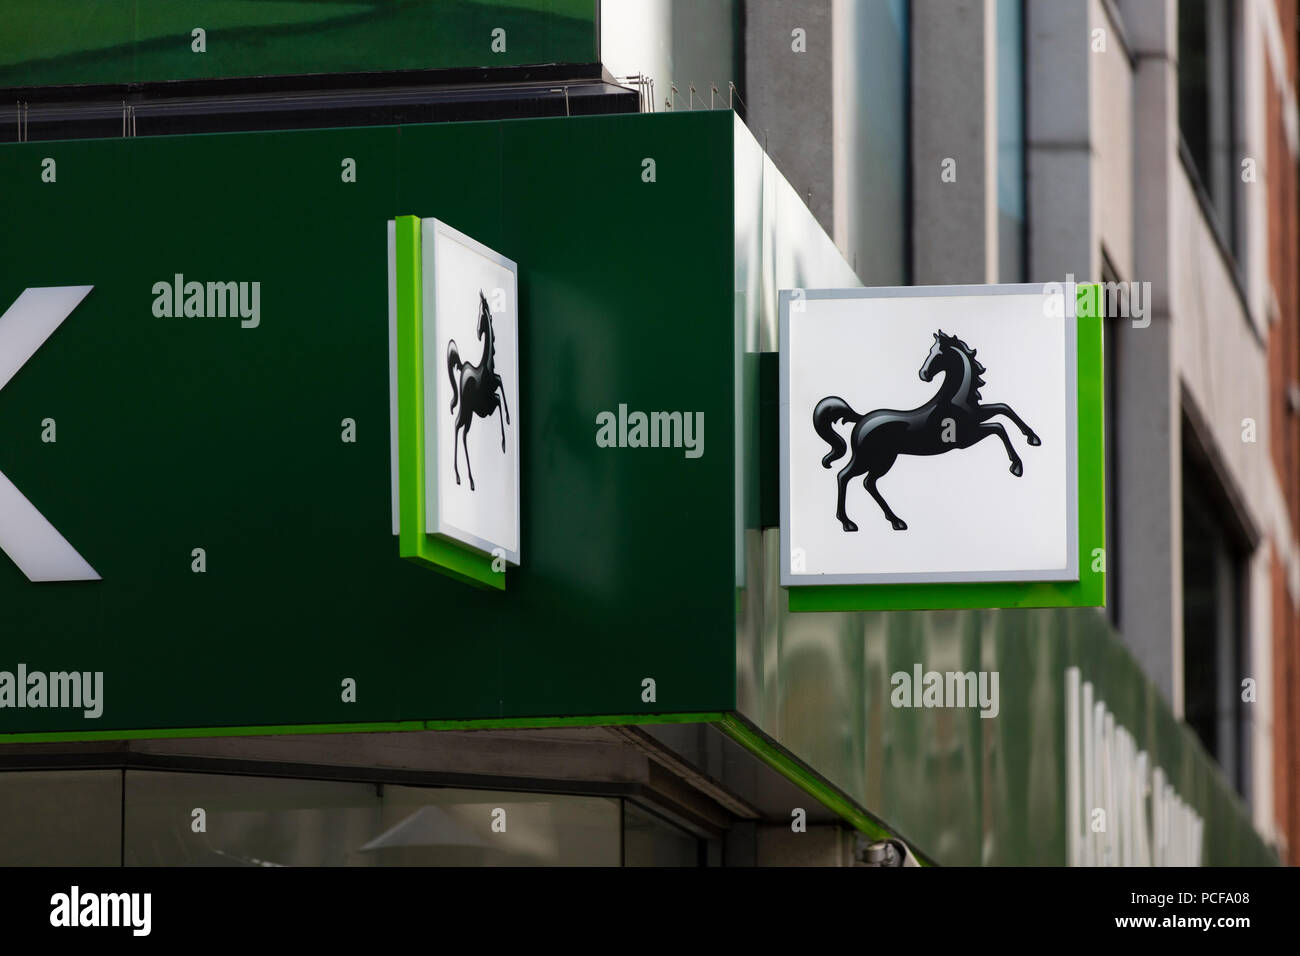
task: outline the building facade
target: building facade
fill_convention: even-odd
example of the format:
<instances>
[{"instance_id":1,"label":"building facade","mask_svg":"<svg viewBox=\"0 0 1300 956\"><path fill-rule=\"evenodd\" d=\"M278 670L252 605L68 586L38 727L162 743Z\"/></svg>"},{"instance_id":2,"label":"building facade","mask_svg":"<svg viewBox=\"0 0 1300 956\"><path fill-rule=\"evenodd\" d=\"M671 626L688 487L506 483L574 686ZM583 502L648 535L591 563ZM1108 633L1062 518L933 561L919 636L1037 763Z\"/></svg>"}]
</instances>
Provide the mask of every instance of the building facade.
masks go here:
<instances>
[{"instance_id":1,"label":"building facade","mask_svg":"<svg viewBox=\"0 0 1300 956\"><path fill-rule=\"evenodd\" d=\"M522 394L524 556L495 605L463 595L461 583L412 577L364 523L332 516L326 492L300 499L305 541L323 548L326 525L368 563L295 560L278 596L250 577L228 577L205 596L187 539L177 577L144 543L113 565L125 517L97 532L86 494L62 476L78 459L77 412L54 407L58 362L97 375L61 337L0 396L6 470L58 527L80 527L104 581L33 585L11 566L0 584L17 614L0 664L21 696L28 672L87 666L103 674L104 721L0 708L0 862L24 864L863 864L895 837L923 864L1295 864L1300 853L1300 154L1296 0L809 0L517 1L459 7L375 2L299 22L266 23L237 8L229 21L41 22L0 48L0 156L5 219L31 225L24 252L12 230L0 296L6 307L28 288L86 281L41 266L42 220L81 216L95 241L117 222L127 251L96 284L107 298L183 268L241 269L239 229L269 278L302 284L338 245L330 292L268 302L294 334L271 340L264 375L220 372L251 361L242 343L203 337L154 346L161 361L203 350L213 398L190 396L208 434L240 447L214 408L245 389L248 413L310 387L355 402L357 434L386 431L381 338L361 336L341 313L383 315L382 258L352 236L409 213L444 219L519 262ZM773 403L779 291L793 288L1100 281L1105 302L1106 608L799 612L780 586ZM591 415L644 402L705 410L703 465L593 444ZM246 600L253 614L234 656L265 656L240 691L214 690L243 673L211 639L207 665L167 648L162 635L186 621ZM997 709L899 707L892 678L915 671L999 674ZM299 440L265 479L272 488L303 459L386 513L388 446L351 465ZM282 535L280 498L206 539L265 551ZM170 250L148 232L167 204L148 184L225 203L177 222ZM424 601L474 609L475 639L425 622ZM322 585L372 594L294 618L288 607ZM308 225L283 237L298 259L252 237L299 213ZM219 172L256 155L281 166L218 188ZM173 523L190 521L190 500L161 493L153 505ZM324 374L304 377L289 343L306 341ZM217 514L231 503L196 476L193 493ZM181 441L172 453L201 473L205 453ZM353 699L316 688L354 674ZM182 408L185 377L156 376Z\"/></svg>"}]
</instances>

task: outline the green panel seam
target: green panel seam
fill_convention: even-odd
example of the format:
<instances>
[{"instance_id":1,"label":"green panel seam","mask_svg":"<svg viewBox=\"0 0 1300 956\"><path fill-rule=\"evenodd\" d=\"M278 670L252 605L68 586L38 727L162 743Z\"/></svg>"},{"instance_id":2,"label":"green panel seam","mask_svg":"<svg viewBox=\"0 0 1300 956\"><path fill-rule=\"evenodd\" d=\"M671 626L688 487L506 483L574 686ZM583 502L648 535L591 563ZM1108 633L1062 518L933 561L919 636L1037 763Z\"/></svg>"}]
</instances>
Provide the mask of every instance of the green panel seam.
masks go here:
<instances>
[{"instance_id":1,"label":"green panel seam","mask_svg":"<svg viewBox=\"0 0 1300 956\"><path fill-rule=\"evenodd\" d=\"M891 832L872 816L860 808L855 802L783 749L769 741L767 737L736 715L731 713L722 715L715 725L751 753L792 782L797 787L816 799L862 833L874 840L898 839L905 843L922 866L930 866L934 863L910 841Z\"/></svg>"}]
</instances>

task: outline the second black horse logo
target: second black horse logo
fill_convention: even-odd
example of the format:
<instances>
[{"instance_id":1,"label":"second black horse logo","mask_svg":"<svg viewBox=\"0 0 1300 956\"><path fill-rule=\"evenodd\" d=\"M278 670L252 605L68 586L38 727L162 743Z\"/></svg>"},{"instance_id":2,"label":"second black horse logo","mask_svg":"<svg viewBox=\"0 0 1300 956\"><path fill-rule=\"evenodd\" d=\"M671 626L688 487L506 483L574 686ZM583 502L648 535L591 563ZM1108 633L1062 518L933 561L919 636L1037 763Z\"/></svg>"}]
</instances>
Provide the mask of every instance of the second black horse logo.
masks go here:
<instances>
[{"instance_id":1,"label":"second black horse logo","mask_svg":"<svg viewBox=\"0 0 1300 956\"><path fill-rule=\"evenodd\" d=\"M1010 473L1020 478L1024 468L1002 424L987 420L999 414L1016 424L1030 446L1040 446L1041 440L1008 404L997 403L981 404L979 388L985 384L980 375L987 370L976 360L976 351L955 336L934 332L934 343L918 375L925 383L944 373L943 384L926 404L911 410L878 409L860 416L841 397L829 396L816 403L812 421L819 436L831 447L821 463L827 469L849 449L833 426L841 422L853 422L851 435L852 453L848 462L838 473L837 516L845 532L855 532L859 528L846 514L845 502L847 485L854 477L866 474L863 483L895 530L907 530L907 524L894 513L877 488L877 480L890 470L899 455L930 456L972 446L986 437L997 436L1005 446L1010 462Z\"/></svg>"},{"instance_id":2,"label":"second black horse logo","mask_svg":"<svg viewBox=\"0 0 1300 956\"><path fill-rule=\"evenodd\" d=\"M481 290L477 334L483 342L483 349L479 364L473 365L461 361L454 339L448 341L447 366L453 393L450 409L455 419L453 438L453 465L456 483L460 484L458 465L458 437L464 442L471 491L475 489L467 439L475 415L487 418L500 408L504 413L504 420L501 424L501 446L503 454L506 449L504 428L510 418L502 379L495 371L495 341L490 308Z\"/></svg>"}]
</instances>

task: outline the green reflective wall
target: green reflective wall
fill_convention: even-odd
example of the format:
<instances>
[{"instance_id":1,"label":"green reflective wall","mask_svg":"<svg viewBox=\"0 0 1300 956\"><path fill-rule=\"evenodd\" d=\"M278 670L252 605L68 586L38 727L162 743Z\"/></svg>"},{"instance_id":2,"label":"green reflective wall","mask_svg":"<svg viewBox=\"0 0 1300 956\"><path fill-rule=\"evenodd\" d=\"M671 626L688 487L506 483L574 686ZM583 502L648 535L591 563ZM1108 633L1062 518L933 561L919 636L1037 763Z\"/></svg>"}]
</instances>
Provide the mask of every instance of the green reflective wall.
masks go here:
<instances>
[{"instance_id":1,"label":"green reflective wall","mask_svg":"<svg viewBox=\"0 0 1300 956\"><path fill-rule=\"evenodd\" d=\"M1202 862L1208 865L1257 865L1277 862L1250 823L1249 812L1190 730L1177 720L1097 609L1064 609L790 614L776 583L779 542L775 530L749 536L751 573L764 575L767 599L746 602L740 623L739 710L938 863L968 865L1064 864L1067 860L1065 668L1078 667L1107 708L1169 778L1177 793L1205 820ZM998 671L998 716L981 719L978 708L897 708L891 703L891 674L912 671L918 663L926 671Z\"/></svg>"},{"instance_id":2,"label":"green reflective wall","mask_svg":"<svg viewBox=\"0 0 1300 956\"><path fill-rule=\"evenodd\" d=\"M6 0L0 7L0 87L145 82L275 75L597 62L596 0L170 0ZM204 30L201 45L193 31Z\"/></svg>"},{"instance_id":3,"label":"green reflective wall","mask_svg":"<svg viewBox=\"0 0 1300 956\"><path fill-rule=\"evenodd\" d=\"M1204 822L1202 863L1222 865L1276 863L1276 857L1250 824L1249 812L1189 728L1177 720L1098 609L791 613L779 579L779 539L769 483L778 481L775 425L765 430L762 402L774 394L761 388L758 353L778 350L776 291L783 288L853 287L861 284L747 130L739 125L735 137L735 269L737 337L745 353L737 367L743 426L738 445L740 511L746 529L738 546L737 710L770 738L937 863L965 865L1067 864L1066 669L1076 667L1108 709ZM978 708L901 708L891 702L891 676L920 666L923 672L998 672L998 716L981 719Z\"/></svg>"},{"instance_id":4,"label":"green reflective wall","mask_svg":"<svg viewBox=\"0 0 1300 956\"><path fill-rule=\"evenodd\" d=\"M1189 729L1177 720L1096 609L1071 609L789 614L776 580L779 542L774 531L749 535L751 571L766 576L768 600L747 602L741 621L740 711L942 865L1060 865L1066 863L1066 668L1077 666L1113 715L1164 770L1177 792L1205 821L1203 863L1217 865L1266 865L1276 860L1249 822L1249 812ZM983 719L976 708L895 708L891 699L893 674L912 671L918 663L927 671L998 671L998 715Z\"/></svg>"}]
</instances>

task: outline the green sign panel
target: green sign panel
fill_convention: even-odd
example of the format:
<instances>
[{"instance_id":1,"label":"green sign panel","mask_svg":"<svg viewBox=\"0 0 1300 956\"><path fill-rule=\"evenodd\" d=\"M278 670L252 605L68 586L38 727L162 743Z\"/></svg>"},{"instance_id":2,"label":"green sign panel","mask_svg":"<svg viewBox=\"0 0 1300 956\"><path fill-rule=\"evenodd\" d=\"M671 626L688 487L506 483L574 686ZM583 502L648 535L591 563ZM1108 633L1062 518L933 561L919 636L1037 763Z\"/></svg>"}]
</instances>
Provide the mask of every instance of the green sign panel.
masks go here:
<instances>
[{"instance_id":1,"label":"green sign panel","mask_svg":"<svg viewBox=\"0 0 1300 956\"><path fill-rule=\"evenodd\" d=\"M597 62L596 0L223 0L157 3L144 0L8 0L0 8L0 87L78 84L111 84L276 75Z\"/></svg>"},{"instance_id":2,"label":"green sign panel","mask_svg":"<svg viewBox=\"0 0 1300 956\"><path fill-rule=\"evenodd\" d=\"M32 290L91 287L0 390L0 472L100 579L33 582L12 556L0 558L0 672L103 675L99 714L86 718L67 693L0 705L1 733L674 713L732 709L735 691L733 273L730 255L654 258L689 235L703 247L730 250L733 240L731 167L732 116L724 112L12 145L0 149L1 328ZM475 588L404 559L392 526L387 223L412 212L437 218L519 264L519 398L506 433L518 427L521 560L504 590ZM660 410L691 414L693 449L634 440L608 447L600 422ZM479 417L470 436L473 474L483 484L504 423ZM473 331L457 337L463 361L481 361ZM637 223L642 255L614 240ZM9 540L16 513L6 510L0 540Z\"/></svg>"}]
</instances>

